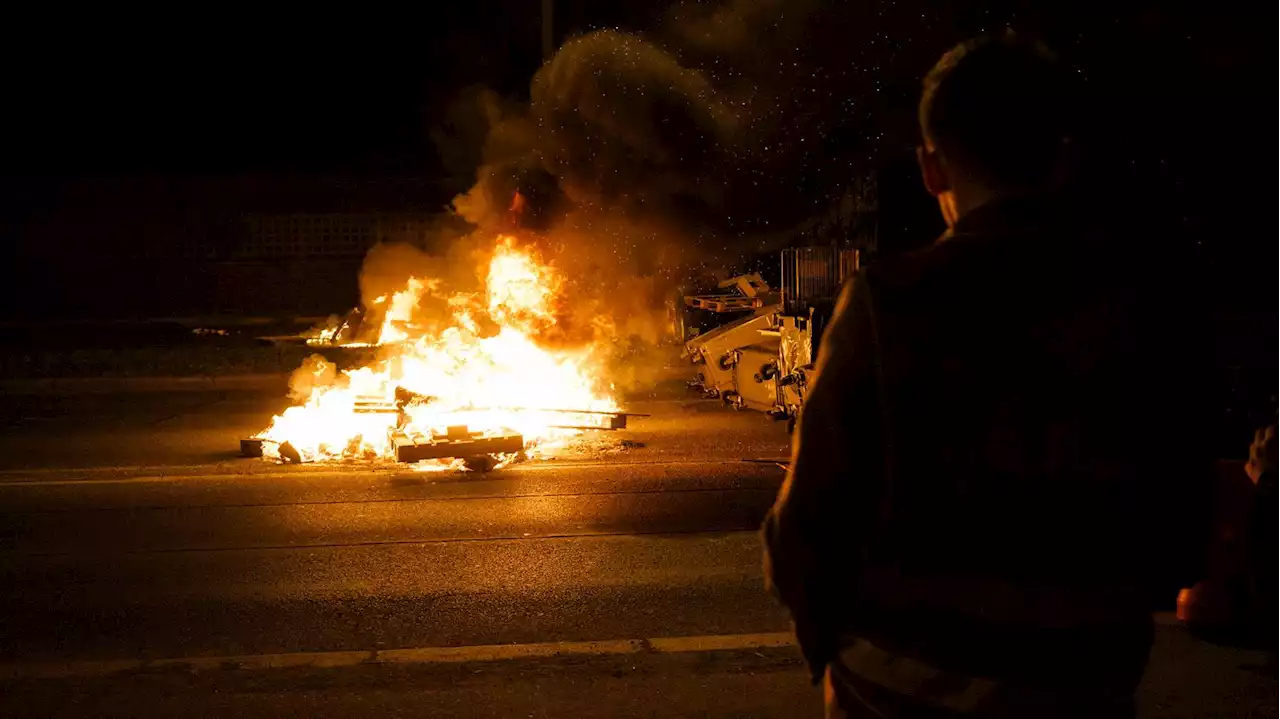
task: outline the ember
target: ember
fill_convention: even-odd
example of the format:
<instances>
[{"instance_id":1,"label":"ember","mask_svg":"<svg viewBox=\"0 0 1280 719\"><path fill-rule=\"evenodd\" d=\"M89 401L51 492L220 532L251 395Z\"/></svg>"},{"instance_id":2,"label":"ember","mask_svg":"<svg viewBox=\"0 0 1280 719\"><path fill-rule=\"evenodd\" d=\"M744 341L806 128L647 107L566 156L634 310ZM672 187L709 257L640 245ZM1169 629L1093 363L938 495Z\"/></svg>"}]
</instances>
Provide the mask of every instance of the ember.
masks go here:
<instances>
[{"instance_id":1,"label":"ember","mask_svg":"<svg viewBox=\"0 0 1280 719\"><path fill-rule=\"evenodd\" d=\"M410 278L402 290L373 301L384 314L377 342L383 348L377 360L361 368L336 373L328 362L310 362L306 397L274 418L269 428L255 436L264 457L282 462L281 447L287 444L302 462L361 458L409 461L450 456L499 455L504 462L521 455L543 456L587 428L618 428L619 408L602 376L598 348L591 345L553 348L539 342L558 324L554 303L563 281L553 268L540 262L533 248L520 246L514 237L501 236L488 260L484 292L446 295L450 317L429 329L413 323L421 299L442 297L442 282L432 278ZM448 442L470 449L449 450Z\"/></svg>"}]
</instances>

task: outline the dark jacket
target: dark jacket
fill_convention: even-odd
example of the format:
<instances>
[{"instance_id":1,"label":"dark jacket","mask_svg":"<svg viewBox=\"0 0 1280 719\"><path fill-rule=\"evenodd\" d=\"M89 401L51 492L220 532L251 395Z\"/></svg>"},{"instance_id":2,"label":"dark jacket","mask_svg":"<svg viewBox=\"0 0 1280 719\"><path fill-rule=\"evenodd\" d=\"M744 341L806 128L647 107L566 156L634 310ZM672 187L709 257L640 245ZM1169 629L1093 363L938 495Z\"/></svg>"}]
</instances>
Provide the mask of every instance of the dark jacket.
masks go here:
<instances>
[{"instance_id":1,"label":"dark jacket","mask_svg":"<svg viewBox=\"0 0 1280 719\"><path fill-rule=\"evenodd\" d=\"M1168 258L1127 256L1115 245L1072 228L1057 202L1027 199L984 207L967 215L934 246L863 270L845 288L821 344L817 376L802 407L789 474L764 528L767 581L792 612L798 636L816 677L852 636L964 675L1007 679L1023 684L1102 681L1136 685L1150 646L1150 610L1171 605L1203 540L1212 459L1198 451L1204 407L1194 390L1205 383L1199 367L1193 279L1175 274Z\"/></svg>"}]
</instances>

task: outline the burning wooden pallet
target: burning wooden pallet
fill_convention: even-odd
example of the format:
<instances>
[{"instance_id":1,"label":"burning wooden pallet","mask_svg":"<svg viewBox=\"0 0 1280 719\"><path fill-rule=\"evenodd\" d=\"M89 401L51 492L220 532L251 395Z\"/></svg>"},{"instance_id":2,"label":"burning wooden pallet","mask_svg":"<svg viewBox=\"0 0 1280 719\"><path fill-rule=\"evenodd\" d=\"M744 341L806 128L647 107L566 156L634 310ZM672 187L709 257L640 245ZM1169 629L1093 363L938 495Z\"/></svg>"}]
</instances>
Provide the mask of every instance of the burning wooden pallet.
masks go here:
<instances>
[{"instance_id":1,"label":"burning wooden pallet","mask_svg":"<svg viewBox=\"0 0 1280 719\"><path fill-rule=\"evenodd\" d=\"M414 463L425 460L455 458L473 461L483 457L521 452L524 448L524 436L511 430L498 434L473 433L465 424L447 427L444 433L431 432L427 434L397 429L391 435L396 461L402 463ZM566 421L551 426L563 429L596 430L610 431L625 429L629 417L648 416L644 414L623 412L566 409L530 409L524 411L563 414ZM262 457L264 444L271 443L277 446L281 460L290 463L302 463L301 455L288 443L257 437L240 439L240 454L246 457ZM399 414L403 412L401 405L371 398L357 401L355 411L359 413L378 413Z\"/></svg>"},{"instance_id":2,"label":"burning wooden pallet","mask_svg":"<svg viewBox=\"0 0 1280 719\"><path fill-rule=\"evenodd\" d=\"M524 439L521 434L509 431L502 434L486 436L480 433L472 433L465 425L448 427L446 433L426 435L399 431L392 434L392 441L395 448L396 462L413 463L425 460L451 458L471 459L492 455L518 453L524 450Z\"/></svg>"},{"instance_id":3,"label":"burning wooden pallet","mask_svg":"<svg viewBox=\"0 0 1280 719\"><path fill-rule=\"evenodd\" d=\"M491 435L470 432L466 426L448 427L447 433L427 435L397 431L391 436L397 462L410 464L425 460L453 458L472 460L485 456L516 453L524 450L524 439L521 434L513 432ZM277 446L281 460L287 463L302 463L301 455L287 442L282 443L262 438L248 438L240 440L240 452L243 457L262 458L264 444L271 443Z\"/></svg>"}]
</instances>

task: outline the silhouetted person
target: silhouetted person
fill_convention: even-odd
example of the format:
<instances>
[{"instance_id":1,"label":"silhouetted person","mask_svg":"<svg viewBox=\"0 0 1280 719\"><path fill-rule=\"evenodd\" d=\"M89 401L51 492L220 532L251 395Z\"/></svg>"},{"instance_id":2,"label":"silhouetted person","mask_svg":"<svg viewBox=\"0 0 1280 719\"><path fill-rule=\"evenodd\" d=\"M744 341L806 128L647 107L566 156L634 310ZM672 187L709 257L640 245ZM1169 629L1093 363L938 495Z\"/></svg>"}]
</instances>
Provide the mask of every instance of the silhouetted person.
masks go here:
<instances>
[{"instance_id":1,"label":"silhouetted person","mask_svg":"<svg viewBox=\"0 0 1280 719\"><path fill-rule=\"evenodd\" d=\"M962 44L945 55L925 80L920 119L924 141L918 155L927 189L936 197L949 229L931 248L866 267L845 287L821 346L818 369L800 416L789 474L765 526L766 570L771 586L792 612L798 638L816 679L826 677L829 711L857 716L1128 716L1152 644L1152 610L1171 607L1202 545L1212 472L1193 422L1205 415L1196 394L1197 322L1178 302L1195 291L1166 258L1136 257L1096 228L1079 228L1060 193L1068 173L1073 102L1067 73L1040 47L1009 35Z\"/></svg>"}]
</instances>

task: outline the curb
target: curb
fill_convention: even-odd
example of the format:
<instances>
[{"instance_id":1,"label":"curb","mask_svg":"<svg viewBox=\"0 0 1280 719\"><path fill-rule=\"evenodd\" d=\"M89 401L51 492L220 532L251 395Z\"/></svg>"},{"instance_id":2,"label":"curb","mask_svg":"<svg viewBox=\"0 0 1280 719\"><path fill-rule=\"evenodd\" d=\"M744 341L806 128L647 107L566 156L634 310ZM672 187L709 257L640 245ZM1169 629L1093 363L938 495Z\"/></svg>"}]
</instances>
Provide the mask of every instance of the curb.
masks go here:
<instances>
[{"instance_id":1,"label":"curb","mask_svg":"<svg viewBox=\"0 0 1280 719\"><path fill-rule=\"evenodd\" d=\"M366 665L413 665L508 661L521 659L581 656L694 653L792 647L796 644L791 632L768 633L628 639L446 647L424 647L383 650L312 652L173 658L169 659L81 661L0 665L0 680L31 679L56 679L171 670L193 672L219 670L250 671L289 668L333 668Z\"/></svg>"}]
</instances>

